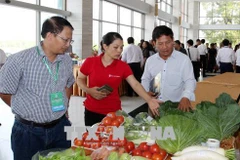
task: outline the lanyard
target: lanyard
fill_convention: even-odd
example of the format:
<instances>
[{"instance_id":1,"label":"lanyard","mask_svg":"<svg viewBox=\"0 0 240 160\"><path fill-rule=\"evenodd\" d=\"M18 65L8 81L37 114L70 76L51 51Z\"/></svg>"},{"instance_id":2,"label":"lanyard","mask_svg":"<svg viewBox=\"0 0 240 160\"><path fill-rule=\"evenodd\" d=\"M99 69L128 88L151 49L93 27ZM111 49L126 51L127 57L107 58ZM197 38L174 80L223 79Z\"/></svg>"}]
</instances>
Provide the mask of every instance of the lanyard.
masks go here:
<instances>
[{"instance_id":1,"label":"lanyard","mask_svg":"<svg viewBox=\"0 0 240 160\"><path fill-rule=\"evenodd\" d=\"M43 60L43 62L46 66L50 75L53 77L55 82L57 82L58 78L59 68L59 60L57 63L56 75L55 73L54 75L48 64L46 60L46 57L44 57ZM40 52L38 48L39 47L36 47L38 54L40 57Z\"/></svg>"}]
</instances>

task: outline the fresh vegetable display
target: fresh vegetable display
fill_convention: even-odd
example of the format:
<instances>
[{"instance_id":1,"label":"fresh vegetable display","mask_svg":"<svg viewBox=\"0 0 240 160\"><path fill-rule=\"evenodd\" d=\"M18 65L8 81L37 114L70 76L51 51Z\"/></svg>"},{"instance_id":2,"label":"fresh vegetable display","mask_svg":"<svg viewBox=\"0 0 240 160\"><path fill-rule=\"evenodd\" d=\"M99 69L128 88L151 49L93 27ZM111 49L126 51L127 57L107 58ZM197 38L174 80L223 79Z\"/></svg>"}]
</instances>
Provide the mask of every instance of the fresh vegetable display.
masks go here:
<instances>
[{"instance_id":1,"label":"fresh vegetable display","mask_svg":"<svg viewBox=\"0 0 240 160\"><path fill-rule=\"evenodd\" d=\"M116 112L109 112L103 120L95 125L97 127L95 133L98 139L88 139L88 132L83 133L81 140L76 138L74 141L74 146L78 146L66 150L52 151L47 154L36 154L38 158L35 160L86 160L90 159L97 160L170 160L169 157L173 160L236 160L236 155L234 147L234 138L232 138L235 132L239 129L240 119L240 107L228 94L223 93L216 99L215 103L204 101L198 104L195 109L188 112L184 112L178 109L178 103L167 101L160 105L159 110L159 116L154 119L146 112L142 112L138 114L133 118L124 111L120 110ZM154 135L150 130L161 126L162 135L167 127L172 127L176 139L151 137ZM117 127L124 126L124 139L113 140L113 126ZM218 147L214 147L206 145L214 141L206 141L209 139L217 141ZM156 133L161 130L155 130L154 133Z\"/></svg>"},{"instance_id":2,"label":"fresh vegetable display","mask_svg":"<svg viewBox=\"0 0 240 160\"><path fill-rule=\"evenodd\" d=\"M171 139L163 140L157 140L157 143L164 149L168 152L172 154L176 153L178 151L182 151L184 148L195 145L199 145L205 141L209 138L213 138L221 141L232 136L239 129L240 119L240 107L227 93L223 93L217 98L215 103L204 101L197 105L195 109L189 112L183 112L178 109L178 103L174 103L169 101L162 104L159 109L160 117L157 117L157 121L158 125L163 127L168 126L173 126L174 130L177 140L173 142ZM228 159L234 159L235 157L233 150L229 150Z\"/></svg>"}]
</instances>

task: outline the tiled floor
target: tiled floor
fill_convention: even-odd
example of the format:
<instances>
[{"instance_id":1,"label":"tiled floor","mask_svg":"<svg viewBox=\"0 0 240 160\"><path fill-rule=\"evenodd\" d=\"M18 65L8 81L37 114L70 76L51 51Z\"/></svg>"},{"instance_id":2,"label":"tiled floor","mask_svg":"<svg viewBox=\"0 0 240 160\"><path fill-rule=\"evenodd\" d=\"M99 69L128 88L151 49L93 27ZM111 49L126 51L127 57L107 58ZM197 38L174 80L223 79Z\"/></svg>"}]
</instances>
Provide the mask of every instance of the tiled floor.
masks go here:
<instances>
[{"instance_id":1,"label":"tiled floor","mask_svg":"<svg viewBox=\"0 0 240 160\"><path fill-rule=\"evenodd\" d=\"M13 160L13 157L10 142L11 130L13 123L14 119L14 115L11 112L11 108L8 106L0 99L0 124L1 122L0 131L0 160ZM85 98L83 97L78 97L72 96L70 102L69 116L72 123L74 125L84 126L84 116L83 112L84 110L83 105L82 105ZM138 107L144 103L144 100L139 97L121 97L123 111L124 109L127 113L133 110Z\"/></svg>"}]
</instances>

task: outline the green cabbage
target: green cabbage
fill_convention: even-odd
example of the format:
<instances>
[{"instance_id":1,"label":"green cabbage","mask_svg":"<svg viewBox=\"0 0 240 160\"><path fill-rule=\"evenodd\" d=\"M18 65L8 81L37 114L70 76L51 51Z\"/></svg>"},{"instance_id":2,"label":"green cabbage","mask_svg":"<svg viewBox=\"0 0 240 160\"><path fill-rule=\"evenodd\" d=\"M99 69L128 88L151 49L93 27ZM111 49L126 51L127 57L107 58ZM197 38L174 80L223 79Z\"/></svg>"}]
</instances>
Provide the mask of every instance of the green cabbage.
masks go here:
<instances>
[{"instance_id":1,"label":"green cabbage","mask_svg":"<svg viewBox=\"0 0 240 160\"><path fill-rule=\"evenodd\" d=\"M159 119L158 124L160 126L164 129L166 127L172 126L176 137L176 140L168 139L160 139L156 140L156 142L161 148L165 149L168 153L173 154L178 151L180 151L189 146L194 145L200 144L202 141L201 136L202 138L202 130L199 126L198 122L195 120L185 117L181 115L168 115Z\"/></svg>"}]
</instances>

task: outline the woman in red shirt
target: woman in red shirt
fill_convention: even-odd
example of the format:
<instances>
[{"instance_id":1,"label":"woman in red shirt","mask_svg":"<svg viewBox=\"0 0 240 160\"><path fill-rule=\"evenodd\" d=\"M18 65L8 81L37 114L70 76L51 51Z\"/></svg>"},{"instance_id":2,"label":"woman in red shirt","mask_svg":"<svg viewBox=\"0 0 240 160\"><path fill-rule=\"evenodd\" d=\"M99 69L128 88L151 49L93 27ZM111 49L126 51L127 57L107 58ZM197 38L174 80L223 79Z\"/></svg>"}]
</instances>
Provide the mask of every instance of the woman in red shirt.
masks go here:
<instances>
[{"instance_id":1,"label":"woman in red shirt","mask_svg":"<svg viewBox=\"0 0 240 160\"><path fill-rule=\"evenodd\" d=\"M159 101L149 96L142 86L135 78L129 66L124 62L118 59L121 55L123 48L123 40L120 34L116 32L109 32L103 37L102 42L102 47L103 53L96 57L91 57L87 58L83 64L80 69L80 73L77 79L77 83L80 88L87 93L87 97L84 102L85 110L85 125L90 126L101 121L105 117L107 113L116 111L121 109L121 104L120 97L118 93L118 88L124 78L128 82L137 94L147 101L149 107L154 115L158 114ZM110 93L102 92L97 89L104 85L108 85L114 90ZM89 85L87 87L86 80L88 76L89 81Z\"/></svg>"}]
</instances>

